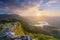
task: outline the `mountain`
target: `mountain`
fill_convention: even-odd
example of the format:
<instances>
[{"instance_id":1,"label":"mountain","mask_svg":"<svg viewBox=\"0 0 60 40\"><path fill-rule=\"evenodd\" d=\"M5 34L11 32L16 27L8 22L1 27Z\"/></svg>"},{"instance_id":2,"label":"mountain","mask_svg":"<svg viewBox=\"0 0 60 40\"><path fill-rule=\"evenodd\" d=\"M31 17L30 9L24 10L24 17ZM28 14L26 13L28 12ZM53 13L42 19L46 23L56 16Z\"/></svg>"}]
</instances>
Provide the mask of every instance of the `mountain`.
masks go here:
<instances>
[{"instance_id":1,"label":"mountain","mask_svg":"<svg viewBox=\"0 0 60 40\"><path fill-rule=\"evenodd\" d=\"M24 20L26 19L23 19L20 15L14 14L0 14L0 22L6 21L4 22L9 21L17 21L21 22L25 27L26 25L27 24L29 24ZM23 23L27 23L25 24Z\"/></svg>"},{"instance_id":2,"label":"mountain","mask_svg":"<svg viewBox=\"0 0 60 40\"><path fill-rule=\"evenodd\" d=\"M60 38L60 16L56 17L51 17L45 16L41 17L43 18L34 16L33 17L31 16L26 17L28 16L24 17L25 18L29 21L27 22L30 23L32 25L40 21L44 21L48 23L50 25L48 26L44 26L43 28L39 27L36 27L34 26L30 28L32 32L41 33L45 34L52 35L58 38Z\"/></svg>"},{"instance_id":3,"label":"mountain","mask_svg":"<svg viewBox=\"0 0 60 40\"><path fill-rule=\"evenodd\" d=\"M26 22L26 19L23 18L23 17L20 16L15 14L0 14L0 24L4 24L2 26L3 28L8 26L5 26L5 23L8 23L7 25L9 25L11 23L12 24L12 23L16 25L13 25L12 30L16 35L20 35L20 36L25 34L31 37L32 39L41 40L43 39L43 40L49 40L50 38L51 40L58 40L57 38L59 37L55 36L55 32L57 32L57 31L55 31L55 29L58 29L54 27L51 27L49 26L49 27L46 26L46 27L43 28L42 29L40 27L35 27L35 26L34 27L27 22ZM8 28L10 28L11 25ZM54 34L53 36L52 34ZM1 28L1 26L0 27ZM52 33L52 32L54 32ZM56 33L56 34L58 34ZM57 37L55 38L55 37ZM4 25L4 26L3 26ZM53 30L54 30L54 31ZM59 36L60 37L60 36ZM47 39L48 38L48 39Z\"/></svg>"},{"instance_id":4,"label":"mountain","mask_svg":"<svg viewBox=\"0 0 60 40\"><path fill-rule=\"evenodd\" d=\"M50 26L45 26L41 27L37 27L33 28L32 32L33 31L37 33L40 33L49 35L56 36L54 37L60 38L60 29L59 31L60 28L58 28Z\"/></svg>"}]
</instances>

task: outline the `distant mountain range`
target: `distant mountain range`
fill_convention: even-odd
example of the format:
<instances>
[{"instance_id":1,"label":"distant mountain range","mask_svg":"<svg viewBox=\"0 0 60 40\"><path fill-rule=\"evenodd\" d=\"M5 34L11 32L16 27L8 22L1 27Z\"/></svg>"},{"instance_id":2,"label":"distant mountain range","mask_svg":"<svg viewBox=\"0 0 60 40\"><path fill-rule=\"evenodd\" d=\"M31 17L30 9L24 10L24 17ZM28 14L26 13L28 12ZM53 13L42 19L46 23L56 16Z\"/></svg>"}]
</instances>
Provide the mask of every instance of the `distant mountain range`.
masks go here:
<instances>
[{"instance_id":1,"label":"distant mountain range","mask_svg":"<svg viewBox=\"0 0 60 40\"><path fill-rule=\"evenodd\" d=\"M58 27L60 28L60 16L53 17L45 16L41 17L31 16L25 16L27 17L23 17L25 18L30 21L28 21L28 22L33 24L39 21L44 21L48 22L51 26Z\"/></svg>"},{"instance_id":2,"label":"distant mountain range","mask_svg":"<svg viewBox=\"0 0 60 40\"><path fill-rule=\"evenodd\" d=\"M44 20L48 22L48 23L55 27L59 27L60 29L60 16L56 16L58 17L44 17L43 21Z\"/></svg>"}]
</instances>

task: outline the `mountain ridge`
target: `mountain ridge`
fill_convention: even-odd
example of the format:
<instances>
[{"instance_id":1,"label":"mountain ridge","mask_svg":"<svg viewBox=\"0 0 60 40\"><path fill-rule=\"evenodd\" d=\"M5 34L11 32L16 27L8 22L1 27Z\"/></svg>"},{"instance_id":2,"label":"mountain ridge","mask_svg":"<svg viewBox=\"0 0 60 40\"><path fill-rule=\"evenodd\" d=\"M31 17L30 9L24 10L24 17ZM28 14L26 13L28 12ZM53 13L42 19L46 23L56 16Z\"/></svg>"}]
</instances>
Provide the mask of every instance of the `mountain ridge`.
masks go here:
<instances>
[{"instance_id":1,"label":"mountain ridge","mask_svg":"<svg viewBox=\"0 0 60 40\"><path fill-rule=\"evenodd\" d=\"M19 21L22 24L24 30L30 33L42 33L42 34L50 35L48 32L48 31L47 32L43 30L44 28L43 29L37 28L36 27L33 27L26 22L25 22L25 20L21 17L17 15L15 15L13 14L13 15L9 14L8 15L7 14L1 14L0 16L2 16L0 17L2 19L0 20L1 23L1 20L3 20L2 22L7 20L6 19L9 21ZM3 18L6 18L6 19ZM2 18L2 17L4 17ZM46 30L46 28L45 29ZM48 27L47 27L48 28ZM54 27L53 27L54 28ZM47 30L48 30L48 29Z\"/></svg>"}]
</instances>

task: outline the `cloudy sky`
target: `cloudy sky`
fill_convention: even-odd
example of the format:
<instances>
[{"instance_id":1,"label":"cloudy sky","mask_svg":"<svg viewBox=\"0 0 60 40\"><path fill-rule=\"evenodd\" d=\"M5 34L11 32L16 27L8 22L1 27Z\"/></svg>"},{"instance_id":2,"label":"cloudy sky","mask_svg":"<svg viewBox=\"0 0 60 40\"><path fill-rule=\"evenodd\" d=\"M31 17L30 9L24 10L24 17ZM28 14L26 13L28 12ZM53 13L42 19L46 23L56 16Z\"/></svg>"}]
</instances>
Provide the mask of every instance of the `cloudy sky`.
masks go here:
<instances>
[{"instance_id":1,"label":"cloudy sky","mask_svg":"<svg viewBox=\"0 0 60 40\"><path fill-rule=\"evenodd\" d=\"M10 14L8 13L13 14L11 13L18 14L24 16L43 16L41 15L46 16L60 16L60 0L0 0L0 14L4 14L5 13Z\"/></svg>"}]
</instances>

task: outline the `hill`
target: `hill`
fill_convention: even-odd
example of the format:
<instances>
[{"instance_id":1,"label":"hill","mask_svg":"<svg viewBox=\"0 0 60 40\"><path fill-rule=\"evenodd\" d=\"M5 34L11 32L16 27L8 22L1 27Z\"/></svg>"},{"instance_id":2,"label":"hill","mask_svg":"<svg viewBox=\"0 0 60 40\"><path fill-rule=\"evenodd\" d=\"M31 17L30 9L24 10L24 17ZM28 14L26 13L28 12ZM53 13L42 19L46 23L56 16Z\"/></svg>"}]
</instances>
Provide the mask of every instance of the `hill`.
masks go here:
<instances>
[{"instance_id":1,"label":"hill","mask_svg":"<svg viewBox=\"0 0 60 40\"><path fill-rule=\"evenodd\" d=\"M27 23L25 20L26 20L19 16L19 15L16 15L16 14L0 14L0 24L1 25L0 28L5 29L6 30L6 28L9 28L10 30L13 31L14 34L15 34L15 36L22 36L22 35L27 35L30 36L32 39L35 39L35 40L59 40L53 36L49 34L48 32L50 32L50 31L47 31L47 30L52 30L48 28L48 29L46 28L45 29L47 29L47 30L43 31L43 29L40 28L33 27ZM4 32L6 32L6 31L0 30L1 31L2 35L0 35L1 36L3 35ZM9 26L7 26L8 24ZM2 24L2 25L1 24ZM2 27L3 27L3 28ZM3 38L4 39L4 38ZM2 39L1 40L2 40Z\"/></svg>"}]
</instances>

